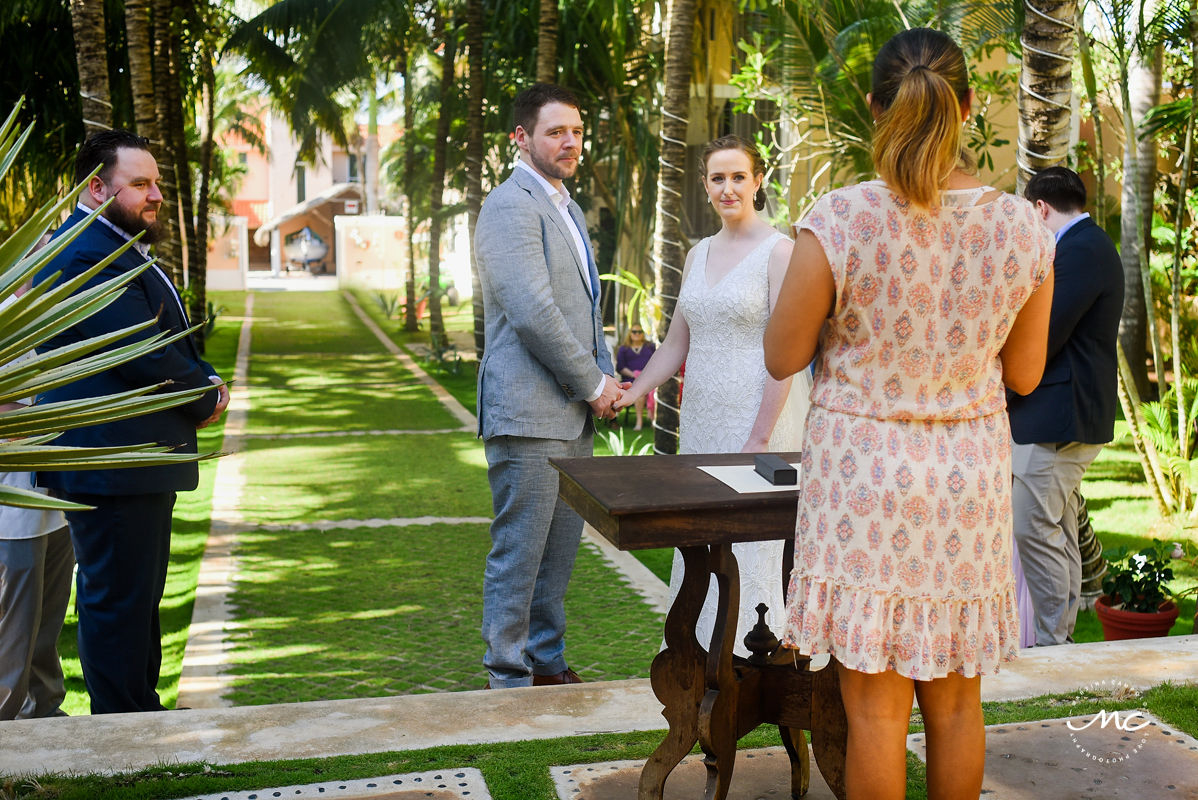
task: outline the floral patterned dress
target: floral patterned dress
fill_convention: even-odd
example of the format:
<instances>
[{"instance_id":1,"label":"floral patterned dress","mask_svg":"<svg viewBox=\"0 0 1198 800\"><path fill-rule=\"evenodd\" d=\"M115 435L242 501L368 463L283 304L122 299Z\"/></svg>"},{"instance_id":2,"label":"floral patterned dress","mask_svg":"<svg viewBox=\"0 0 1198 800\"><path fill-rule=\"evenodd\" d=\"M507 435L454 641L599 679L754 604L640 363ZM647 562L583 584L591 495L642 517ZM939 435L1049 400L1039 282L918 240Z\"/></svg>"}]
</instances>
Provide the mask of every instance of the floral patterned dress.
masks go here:
<instances>
[{"instance_id":1,"label":"floral patterned dress","mask_svg":"<svg viewBox=\"0 0 1198 800\"><path fill-rule=\"evenodd\" d=\"M828 193L796 227L810 230L821 243L834 275L836 297L833 313L821 331L811 409L806 431L793 572L782 641L806 654L831 653L847 667L868 674L891 670L918 681L956 673L968 677L991 672L1018 653L1019 621L1011 564L1010 438L999 354L1019 310L1050 270L1055 240L1027 202L1009 194L976 206L979 191L945 192L942 208L931 211L910 205L877 180Z\"/></svg>"}]
</instances>

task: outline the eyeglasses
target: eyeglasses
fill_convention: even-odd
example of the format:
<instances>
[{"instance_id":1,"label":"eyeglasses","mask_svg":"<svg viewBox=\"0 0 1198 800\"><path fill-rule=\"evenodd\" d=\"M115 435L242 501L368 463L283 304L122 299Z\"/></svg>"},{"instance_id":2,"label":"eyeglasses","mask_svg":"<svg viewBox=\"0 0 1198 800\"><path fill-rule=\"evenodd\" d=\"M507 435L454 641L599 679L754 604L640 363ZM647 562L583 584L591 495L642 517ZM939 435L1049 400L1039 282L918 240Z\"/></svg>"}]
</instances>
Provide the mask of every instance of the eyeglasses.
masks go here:
<instances>
[{"instance_id":1,"label":"eyeglasses","mask_svg":"<svg viewBox=\"0 0 1198 800\"><path fill-rule=\"evenodd\" d=\"M629 332L634 335L643 335L643 331L638 329L634 329Z\"/></svg>"}]
</instances>

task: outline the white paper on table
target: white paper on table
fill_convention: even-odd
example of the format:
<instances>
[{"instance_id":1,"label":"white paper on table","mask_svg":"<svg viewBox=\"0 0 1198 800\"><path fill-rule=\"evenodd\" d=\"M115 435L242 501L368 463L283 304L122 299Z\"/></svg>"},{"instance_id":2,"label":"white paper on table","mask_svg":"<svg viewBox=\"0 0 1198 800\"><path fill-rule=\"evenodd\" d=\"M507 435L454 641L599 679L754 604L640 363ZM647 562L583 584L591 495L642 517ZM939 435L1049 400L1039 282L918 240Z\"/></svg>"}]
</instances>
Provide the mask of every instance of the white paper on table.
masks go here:
<instances>
[{"instance_id":1,"label":"white paper on table","mask_svg":"<svg viewBox=\"0 0 1198 800\"><path fill-rule=\"evenodd\" d=\"M786 491L796 490L798 485L774 485L756 472L753 464L747 465L715 466L700 466L699 469L707 473L739 493L756 493ZM801 479L801 463L792 463L798 474Z\"/></svg>"}]
</instances>

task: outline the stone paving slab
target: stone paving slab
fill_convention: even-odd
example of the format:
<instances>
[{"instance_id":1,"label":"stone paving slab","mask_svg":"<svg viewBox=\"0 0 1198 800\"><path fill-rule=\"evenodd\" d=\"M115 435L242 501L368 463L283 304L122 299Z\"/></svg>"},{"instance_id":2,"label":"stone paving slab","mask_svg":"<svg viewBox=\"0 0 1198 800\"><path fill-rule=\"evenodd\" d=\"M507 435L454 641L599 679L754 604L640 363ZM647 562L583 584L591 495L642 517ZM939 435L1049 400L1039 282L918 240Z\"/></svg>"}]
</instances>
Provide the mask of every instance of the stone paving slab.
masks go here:
<instances>
[{"instance_id":1,"label":"stone paving slab","mask_svg":"<svg viewBox=\"0 0 1198 800\"><path fill-rule=\"evenodd\" d=\"M1116 800L1198 800L1198 741L1145 713L1127 719L1127 712L1120 712L1126 726L1146 725L1138 730L1122 730L1108 717L1105 724L1093 715L987 727L986 762L982 796L986 800ZM926 761L926 744L923 733L908 737L908 747Z\"/></svg>"},{"instance_id":2,"label":"stone paving slab","mask_svg":"<svg viewBox=\"0 0 1198 800\"><path fill-rule=\"evenodd\" d=\"M162 764L201 762L224 764L422 749L447 745L534 740L587 735L663 729L666 725L647 679L556 686L256 706L71 717L0 722L0 775L115 773Z\"/></svg>"},{"instance_id":3,"label":"stone paving slab","mask_svg":"<svg viewBox=\"0 0 1198 800\"><path fill-rule=\"evenodd\" d=\"M444 800L492 800L480 771L476 767L395 775L348 781L326 781L318 783L265 789L218 793L188 798L184 800L273 800L277 798L319 798L333 800Z\"/></svg>"},{"instance_id":4,"label":"stone paving slab","mask_svg":"<svg viewBox=\"0 0 1198 800\"><path fill-rule=\"evenodd\" d=\"M546 739L607 732L662 730L667 725L647 679L566 686L438 694L212 709L0 722L0 775L106 773L167 763L198 761L221 764L260 760L320 757L426 748L450 744ZM1104 678L1118 677L1138 689L1168 681L1198 681L1198 635L1129 642L1093 643L1034 649L995 676L982 680L983 700L1005 700L1076 691Z\"/></svg>"},{"instance_id":5,"label":"stone paving slab","mask_svg":"<svg viewBox=\"0 0 1198 800\"><path fill-rule=\"evenodd\" d=\"M644 761L625 761L585 764L552 768L551 773L559 800L628 800L636 797L640 774ZM790 762L784 748L776 747L738 752L727 800L790 800ZM703 796L706 779L706 770L701 755L691 755L684 758L667 779L663 800L692 800ZM809 790L803 800L835 800L835 796L814 767L815 761L811 755L812 770Z\"/></svg>"}]
</instances>

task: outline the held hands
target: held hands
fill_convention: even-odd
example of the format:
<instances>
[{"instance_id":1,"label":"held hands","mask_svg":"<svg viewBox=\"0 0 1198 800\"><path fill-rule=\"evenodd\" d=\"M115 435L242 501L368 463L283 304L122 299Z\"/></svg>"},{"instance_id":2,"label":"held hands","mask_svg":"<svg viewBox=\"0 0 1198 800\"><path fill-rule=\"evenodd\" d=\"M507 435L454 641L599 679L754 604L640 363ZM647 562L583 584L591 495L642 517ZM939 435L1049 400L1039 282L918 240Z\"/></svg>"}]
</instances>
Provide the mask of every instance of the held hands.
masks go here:
<instances>
[{"instance_id":1,"label":"held hands","mask_svg":"<svg viewBox=\"0 0 1198 800\"><path fill-rule=\"evenodd\" d=\"M605 382L602 392L599 397L589 403L594 414L601 419L613 419L616 415L616 411L621 407L620 402L631 382L618 383L613 376L605 376Z\"/></svg>"},{"instance_id":2,"label":"held hands","mask_svg":"<svg viewBox=\"0 0 1198 800\"><path fill-rule=\"evenodd\" d=\"M218 393L218 401L214 411L211 416L196 425L197 430L204 428L218 420L224 412L228 405L230 400L230 395L227 387L221 379L214 377L209 377L212 383L217 385Z\"/></svg>"}]
</instances>

